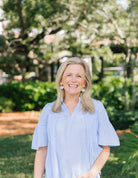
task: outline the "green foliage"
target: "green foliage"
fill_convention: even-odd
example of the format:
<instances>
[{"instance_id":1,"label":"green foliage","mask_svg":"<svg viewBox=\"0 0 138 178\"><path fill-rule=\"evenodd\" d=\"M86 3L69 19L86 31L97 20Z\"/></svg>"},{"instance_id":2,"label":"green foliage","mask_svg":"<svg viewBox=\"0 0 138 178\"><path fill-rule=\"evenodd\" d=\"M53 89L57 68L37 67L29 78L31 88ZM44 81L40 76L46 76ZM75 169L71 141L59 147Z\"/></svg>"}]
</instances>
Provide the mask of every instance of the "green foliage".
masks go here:
<instances>
[{"instance_id":1,"label":"green foliage","mask_svg":"<svg viewBox=\"0 0 138 178\"><path fill-rule=\"evenodd\" d=\"M135 124L131 126L130 125L131 130L134 134L138 136L138 121L136 122L135 123Z\"/></svg>"},{"instance_id":2,"label":"green foliage","mask_svg":"<svg viewBox=\"0 0 138 178\"><path fill-rule=\"evenodd\" d=\"M6 41L4 37L1 35L0 36L0 52L2 52L7 49Z\"/></svg>"},{"instance_id":3,"label":"green foliage","mask_svg":"<svg viewBox=\"0 0 138 178\"><path fill-rule=\"evenodd\" d=\"M102 81L97 84L92 84L92 97L96 98L101 100L105 105L110 107L110 110L112 110L112 105L113 107L119 110L124 109L125 104L124 91L124 81L123 77L118 77L108 76L103 79L103 81Z\"/></svg>"},{"instance_id":4,"label":"green foliage","mask_svg":"<svg viewBox=\"0 0 138 178\"><path fill-rule=\"evenodd\" d=\"M138 112L137 107L138 109L138 103L135 104L135 109L133 110L126 111L125 109L125 105L124 86L124 78L119 76L114 76L116 77L110 76L106 77L105 77L102 82L100 82L97 84L92 84L92 97L98 99L102 101L105 106L108 113L110 119L116 130L117 129L125 129L129 127L129 125L133 124L138 118ZM131 83L129 80L128 84L129 94L129 101L131 98Z\"/></svg>"},{"instance_id":5,"label":"green foliage","mask_svg":"<svg viewBox=\"0 0 138 178\"><path fill-rule=\"evenodd\" d=\"M56 90L55 85L54 83L44 82L31 82L17 83L14 82L0 86L0 96L4 96L4 97L12 99L13 103L15 103L14 110L22 111L31 110L40 110L46 103L51 102L56 99Z\"/></svg>"},{"instance_id":6,"label":"green foliage","mask_svg":"<svg viewBox=\"0 0 138 178\"><path fill-rule=\"evenodd\" d=\"M19 66L23 66L25 65L25 61L23 57L19 55L15 55L13 56L9 56L2 58L0 58L0 63L2 64L1 69L7 73L8 75L9 73L9 68L10 70L10 74L13 75L18 75L20 74L20 70L19 72L18 68L15 67L17 63L21 62L20 63ZM32 65L33 67L33 64Z\"/></svg>"},{"instance_id":7,"label":"green foliage","mask_svg":"<svg viewBox=\"0 0 138 178\"><path fill-rule=\"evenodd\" d=\"M57 1L55 0L47 1L43 0L39 0L35 1L36 0L30 0L18 2L15 0L12 1L6 0L3 3L3 8L4 12L7 12L3 15L8 19L11 20L10 24L8 24L10 28L22 28L21 24L22 25L24 25L25 29L25 30L30 32L32 29L34 27L39 29L41 26L41 28L49 24L46 23L43 23L43 21L47 22L57 14L58 12L62 12L63 8L61 3L57 3ZM22 15L23 20L23 24L20 23L18 19L20 14L21 15ZM20 9L17 8L21 7L20 8ZM31 18L28 18L29 17ZM49 17L49 20L48 19Z\"/></svg>"},{"instance_id":8,"label":"green foliage","mask_svg":"<svg viewBox=\"0 0 138 178\"><path fill-rule=\"evenodd\" d=\"M14 1L8 0L4 0L1 6L3 11L2 18L8 22L4 29L4 37L0 37L0 52L2 51L4 53L0 53L0 56L1 69L8 74L12 76L20 74L24 77L27 71L28 72L36 71L36 66L42 68L38 71L44 71L47 65L47 60L51 59L51 51L49 45L45 43L44 36L51 34L56 34L60 30L62 25L58 24L65 21L65 18L60 18L66 10L63 4L55 0L26 0L22 1L12 0ZM36 61L38 59L37 65L34 61L34 57Z\"/></svg>"},{"instance_id":9,"label":"green foliage","mask_svg":"<svg viewBox=\"0 0 138 178\"><path fill-rule=\"evenodd\" d=\"M125 108L124 87L124 81L123 77L119 77L115 76L116 77L105 77L102 82L100 82L97 84L92 84L92 97L94 98L102 101L108 113L110 119L115 129L126 129L138 119L138 103L135 104L135 108L132 110L126 111ZM51 102L55 100L57 95L55 83L43 82L37 81L35 82L31 81L33 82L28 82L18 83L14 82L0 86L0 97L4 96L5 97L12 100L12 103L14 103L13 110L16 111L36 110L40 110L47 103ZM129 91L129 99L131 99L131 82L128 83Z\"/></svg>"},{"instance_id":10,"label":"green foliage","mask_svg":"<svg viewBox=\"0 0 138 178\"><path fill-rule=\"evenodd\" d=\"M135 173L135 177L138 178L138 168L137 170L138 166L138 135L135 134L138 134L138 121L133 125L132 124L131 128L133 132L132 134L128 133L124 133L125 135L125 139L122 140L122 146L120 147L120 151L119 155L120 159L124 164L123 168L122 169L122 173L127 172L127 173L129 172L133 172Z\"/></svg>"},{"instance_id":11,"label":"green foliage","mask_svg":"<svg viewBox=\"0 0 138 178\"><path fill-rule=\"evenodd\" d=\"M36 67L41 68L40 70L44 71L47 65L47 61L53 58L53 52L56 53L65 50L71 51L73 55L81 56L88 55L95 58L95 71L99 72L101 66L98 59L101 57L107 62L114 65L118 64L119 59L114 59L112 52L110 48L112 43L119 46L116 52L120 52L120 48L123 44L125 49L129 46L134 49L137 45L137 27L136 14L137 4L130 0L127 10L121 7L116 0L108 1L110 0L102 0L98 1L94 0L83 0L79 1L73 0L26 0L22 1L12 0L4 0L1 6L3 11L2 18L8 22L4 29L4 37L0 37L0 51L4 52L0 57L1 69L10 75L20 74L24 76L26 72L36 71ZM44 37L47 35L53 35L54 39L48 45ZM56 33L61 31L65 33L61 36ZM34 58L38 62L34 63Z\"/></svg>"},{"instance_id":12,"label":"green foliage","mask_svg":"<svg viewBox=\"0 0 138 178\"><path fill-rule=\"evenodd\" d=\"M2 113L7 112L11 112L13 109L14 105L15 105L11 99L3 97L0 97L0 112L4 112Z\"/></svg>"},{"instance_id":13,"label":"green foliage","mask_svg":"<svg viewBox=\"0 0 138 178\"><path fill-rule=\"evenodd\" d=\"M123 110L116 110L115 108L111 111L110 111L107 109L109 117L111 121L115 128L116 129L125 129L129 128L130 125L134 123L135 123L135 122L138 118L138 110L133 110L129 111Z\"/></svg>"}]
</instances>

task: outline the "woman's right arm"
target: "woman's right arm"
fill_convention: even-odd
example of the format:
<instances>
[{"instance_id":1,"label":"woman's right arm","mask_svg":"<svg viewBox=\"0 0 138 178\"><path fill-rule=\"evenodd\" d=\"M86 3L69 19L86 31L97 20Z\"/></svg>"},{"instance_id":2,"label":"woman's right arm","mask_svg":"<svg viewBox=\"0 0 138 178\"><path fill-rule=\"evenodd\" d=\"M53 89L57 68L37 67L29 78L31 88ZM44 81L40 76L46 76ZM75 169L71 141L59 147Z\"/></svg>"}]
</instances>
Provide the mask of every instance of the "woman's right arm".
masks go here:
<instances>
[{"instance_id":1,"label":"woman's right arm","mask_svg":"<svg viewBox=\"0 0 138 178\"><path fill-rule=\"evenodd\" d=\"M34 178L42 178L43 176L43 174L45 166L45 162L47 154L47 147L40 147L36 152L35 158L34 169Z\"/></svg>"}]
</instances>

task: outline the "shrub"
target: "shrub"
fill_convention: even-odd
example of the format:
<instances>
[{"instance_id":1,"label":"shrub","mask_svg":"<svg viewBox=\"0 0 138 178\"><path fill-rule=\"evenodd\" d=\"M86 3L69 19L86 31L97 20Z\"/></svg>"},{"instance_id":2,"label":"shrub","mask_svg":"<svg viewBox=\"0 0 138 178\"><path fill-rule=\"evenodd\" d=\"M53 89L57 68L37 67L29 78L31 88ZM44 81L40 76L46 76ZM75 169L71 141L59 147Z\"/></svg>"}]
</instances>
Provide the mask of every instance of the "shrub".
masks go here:
<instances>
[{"instance_id":1,"label":"shrub","mask_svg":"<svg viewBox=\"0 0 138 178\"><path fill-rule=\"evenodd\" d=\"M108 113L110 119L116 130L117 129L126 129L138 119L138 106L136 102L135 109L131 111L126 111L125 108L124 86L124 81L123 77L118 76L112 77L114 76L109 76L104 78L102 82L100 82L97 84L92 84L92 97L96 99L98 99L102 101ZM40 110L45 104L53 101L56 99L57 95L55 83L36 81L31 81L29 82L24 82L20 83L14 82L7 84L1 85L0 88L0 97L4 96L5 97L12 100L15 105L13 106L13 110L16 111L36 110ZM128 86L129 96L129 100L131 97L131 83L129 80Z\"/></svg>"},{"instance_id":2,"label":"shrub","mask_svg":"<svg viewBox=\"0 0 138 178\"><path fill-rule=\"evenodd\" d=\"M113 107L118 110L120 110L124 109L125 105L124 88L124 79L120 77L105 77L102 82L100 82L97 84L93 84L92 87L92 97L96 98L102 101L106 107Z\"/></svg>"},{"instance_id":3,"label":"shrub","mask_svg":"<svg viewBox=\"0 0 138 178\"><path fill-rule=\"evenodd\" d=\"M15 110L13 111L17 111L36 110L40 110L46 103L54 101L56 98L56 88L54 83L44 82L36 81L38 82L28 82L18 83L14 82L6 84L0 86L0 97L3 96L12 100L15 104L13 109Z\"/></svg>"},{"instance_id":4,"label":"shrub","mask_svg":"<svg viewBox=\"0 0 138 178\"><path fill-rule=\"evenodd\" d=\"M129 128L130 125L134 124L137 119L138 121L138 111L136 110L127 111L125 110L116 110L114 107L111 111L110 108L107 108L107 111L110 119L116 130L117 129L125 129Z\"/></svg>"},{"instance_id":5,"label":"shrub","mask_svg":"<svg viewBox=\"0 0 138 178\"><path fill-rule=\"evenodd\" d=\"M12 111L15 104L14 104L12 100L4 97L0 97L0 112L4 112L2 113L7 112L11 112Z\"/></svg>"},{"instance_id":6,"label":"shrub","mask_svg":"<svg viewBox=\"0 0 138 178\"><path fill-rule=\"evenodd\" d=\"M107 76L109 77L105 77L102 82L100 82L97 84L93 84L92 87L92 97L93 97L102 101L104 105L105 106L110 119L116 130L117 129L125 129L129 127L129 125L133 124L138 118L138 112L137 107L138 109L137 103L135 106L135 110L126 111L125 109L125 105L124 86L124 78L119 76L120 77L116 76L117 77ZM129 99L130 101L131 95L131 82L129 81L128 83Z\"/></svg>"}]
</instances>

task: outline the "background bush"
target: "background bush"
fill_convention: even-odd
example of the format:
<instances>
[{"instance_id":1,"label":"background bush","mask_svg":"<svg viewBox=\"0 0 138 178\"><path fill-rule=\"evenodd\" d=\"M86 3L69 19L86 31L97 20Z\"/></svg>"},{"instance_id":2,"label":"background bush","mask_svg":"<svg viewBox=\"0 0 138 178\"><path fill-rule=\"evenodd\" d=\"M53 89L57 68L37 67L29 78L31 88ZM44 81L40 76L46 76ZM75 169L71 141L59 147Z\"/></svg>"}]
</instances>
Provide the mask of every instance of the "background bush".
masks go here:
<instances>
[{"instance_id":1,"label":"background bush","mask_svg":"<svg viewBox=\"0 0 138 178\"><path fill-rule=\"evenodd\" d=\"M13 109L14 105L15 105L11 99L3 97L0 97L0 112L4 112L2 113L7 112L11 112Z\"/></svg>"},{"instance_id":2,"label":"background bush","mask_svg":"<svg viewBox=\"0 0 138 178\"><path fill-rule=\"evenodd\" d=\"M16 111L36 110L40 110L46 103L54 101L56 98L56 90L55 85L54 83L42 82L38 81L36 82L28 82L18 83L14 82L6 84L0 86L0 97L3 96L13 101L14 105L13 110Z\"/></svg>"},{"instance_id":3,"label":"background bush","mask_svg":"<svg viewBox=\"0 0 138 178\"><path fill-rule=\"evenodd\" d=\"M110 119L116 130L117 129L125 129L129 127L129 125L133 124L138 118L138 99L133 110L126 111L125 108L124 83L124 78L119 76L114 76L116 77L110 76L108 76L104 78L102 82L100 82L97 84L93 84L92 87L92 97L93 97L102 101L108 113ZM131 105L131 89L132 91L131 81L129 81L128 84L129 102ZM136 87L138 88L138 84Z\"/></svg>"},{"instance_id":4,"label":"background bush","mask_svg":"<svg viewBox=\"0 0 138 178\"><path fill-rule=\"evenodd\" d=\"M126 129L138 119L138 101L135 105L135 109L127 111L125 109L124 85L124 81L123 77L117 76L109 76L104 78L102 82L92 84L92 97L96 99L98 99L102 101L108 113L110 119L116 130L117 129ZM37 82L32 81L30 82L24 82L20 83L14 82L7 84L1 85L0 88L0 97L3 97L8 98L7 100L9 104L7 104L7 107L14 111L40 110L45 104L53 101L56 99L57 95L55 83L36 81ZM128 84L129 95L129 99L131 102L131 84L130 80ZM1 107L0 111L4 113L5 106L3 101L0 102L2 103L0 106ZM5 103L6 105L6 101L5 99Z\"/></svg>"}]
</instances>

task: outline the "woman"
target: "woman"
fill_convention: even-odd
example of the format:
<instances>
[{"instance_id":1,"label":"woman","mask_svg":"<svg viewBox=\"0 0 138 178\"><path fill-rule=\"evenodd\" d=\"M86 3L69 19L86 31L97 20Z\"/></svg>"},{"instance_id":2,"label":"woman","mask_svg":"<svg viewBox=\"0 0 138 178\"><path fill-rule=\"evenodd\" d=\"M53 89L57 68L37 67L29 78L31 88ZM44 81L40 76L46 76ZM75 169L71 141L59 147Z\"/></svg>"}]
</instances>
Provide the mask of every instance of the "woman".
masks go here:
<instances>
[{"instance_id":1,"label":"woman","mask_svg":"<svg viewBox=\"0 0 138 178\"><path fill-rule=\"evenodd\" d=\"M37 126L33 135L32 148L37 150L36 153L34 168L34 178L42 178L44 170L45 168L45 177L48 178L100 178L100 172L102 168L106 162L109 156L110 150L110 146L119 146L119 140L114 129L109 120L105 109L103 105L100 101L91 98L91 76L88 65L82 60L77 58L72 58L61 64L57 73L56 81L58 96L56 101L52 103L47 104L43 109Z\"/></svg>"}]
</instances>

